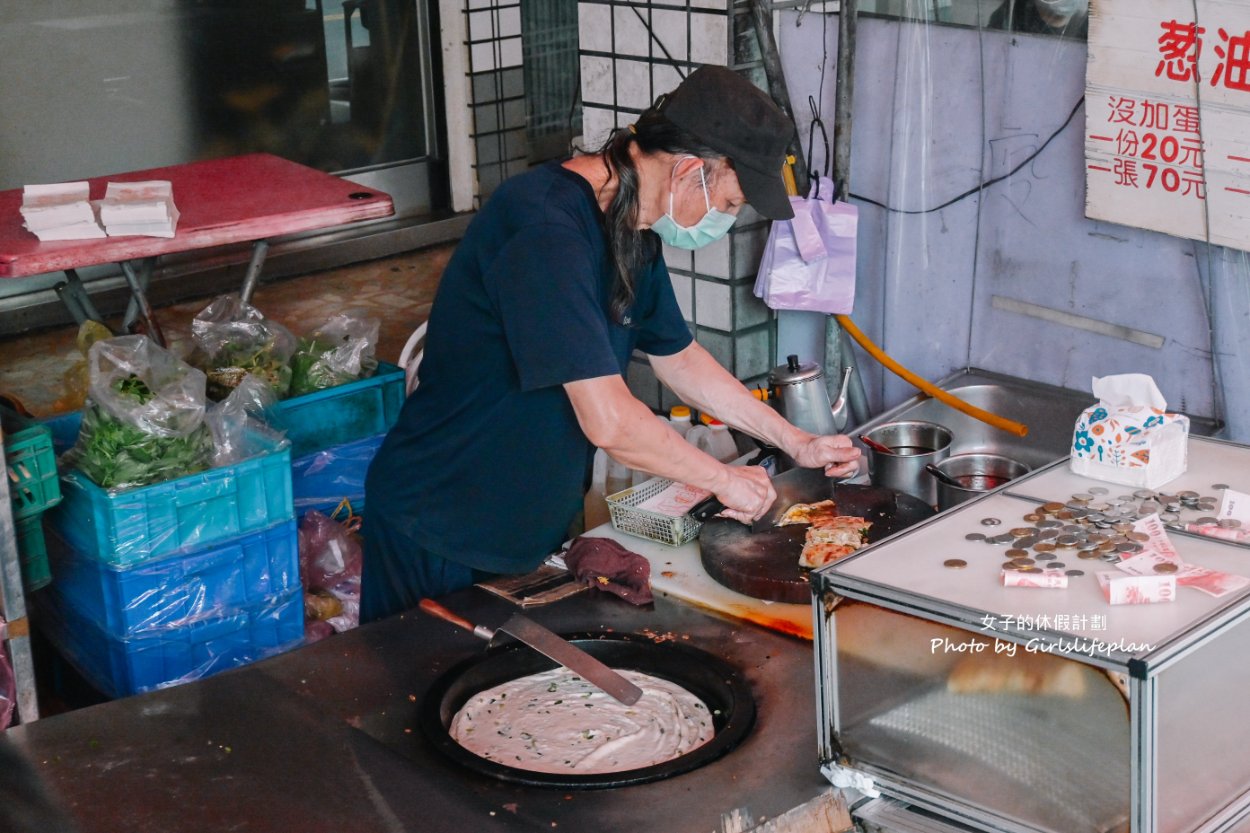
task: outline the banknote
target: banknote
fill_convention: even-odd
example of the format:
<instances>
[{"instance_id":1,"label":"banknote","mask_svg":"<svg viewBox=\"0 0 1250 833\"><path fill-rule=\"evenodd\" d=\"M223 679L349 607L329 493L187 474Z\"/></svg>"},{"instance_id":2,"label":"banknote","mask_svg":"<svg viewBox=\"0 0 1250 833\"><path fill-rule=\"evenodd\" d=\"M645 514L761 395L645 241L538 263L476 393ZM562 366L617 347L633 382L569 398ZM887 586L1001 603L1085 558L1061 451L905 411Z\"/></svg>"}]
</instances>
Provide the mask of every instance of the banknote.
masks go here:
<instances>
[{"instance_id":1,"label":"banknote","mask_svg":"<svg viewBox=\"0 0 1250 833\"><path fill-rule=\"evenodd\" d=\"M1133 525L1133 532L1148 535L1148 540L1141 542L1144 549L1164 556L1176 561L1181 560L1167 533L1166 527L1156 512L1138 520Z\"/></svg>"},{"instance_id":2,"label":"banknote","mask_svg":"<svg viewBox=\"0 0 1250 833\"><path fill-rule=\"evenodd\" d=\"M1250 578L1185 563L1157 553L1144 552L1116 564L1117 569L1132 576L1155 577L1162 575L1175 579L1177 585L1194 588L1215 597L1220 597L1250 585Z\"/></svg>"},{"instance_id":3,"label":"banknote","mask_svg":"<svg viewBox=\"0 0 1250 833\"><path fill-rule=\"evenodd\" d=\"M1222 496L1217 518L1221 520L1228 520L1239 521L1244 526L1250 526L1250 495L1231 489L1225 489Z\"/></svg>"},{"instance_id":4,"label":"banknote","mask_svg":"<svg viewBox=\"0 0 1250 833\"><path fill-rule=\"evenodd\" d=\"M1187 566L1176 574L1177 582L1180 586L1192 587L1217 598L1244 588L1250 585L1250 578L1191 565Z\"/></svg>"},{"instance_id":5,"label":"banknote","mask_svg":"<svg viewBox=\"0 0 1250 833\"><path fill-rule=\"evenodd\" d=\"M1174 575L1157 574L1151 575L1132 575L1107 571L1097 573L1098 580L1104 596L1111 605L1173 602L1176 597L1176 580Z\"/></svg>"},{"instance_id":6,"label":"banknote","mask_svg":"<svg viewBox=\"0 0 1250 833\"><path fill-rule=\"evenodd\" d=\"M1250 544L1250 527L1232 528L1221 527L1217 524L1206 524L1186 523L1185 527L1186 531L1214 538L1240 543Z\"/></svg>"},{"instance_id":7,"label":"banknote","mask_svg":"<svg viewBox=\"0 0 1250 833\"><path fill-rule=\"evenodd\" d=\"M1001 574L1002 584L1006 587L1013 587L1047 589L1060 589L1067 588L1069 577L1060 570L1031 573L1024 573L1013 570L1003 570Z\"/></svg>"}]
</instances>

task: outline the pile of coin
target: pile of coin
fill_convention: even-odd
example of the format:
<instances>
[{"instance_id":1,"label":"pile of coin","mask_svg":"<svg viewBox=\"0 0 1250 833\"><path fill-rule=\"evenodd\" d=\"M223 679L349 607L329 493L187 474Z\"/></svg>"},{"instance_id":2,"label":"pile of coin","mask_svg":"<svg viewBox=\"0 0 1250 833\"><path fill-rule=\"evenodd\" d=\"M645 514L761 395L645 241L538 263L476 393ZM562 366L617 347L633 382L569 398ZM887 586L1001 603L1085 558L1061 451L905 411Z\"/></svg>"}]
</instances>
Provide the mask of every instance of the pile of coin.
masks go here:
<instances>
[{"instance_id":1,"label":"pile of coin","mask_svg":"<svg viewBox=\"0 0 1250 833\"><path fill-rule=\"evenodd\" d=\"M971 532L964 536L968 540L1006 548L1001 569L1029 573L1059 570L1070 576L1083 576L1085 571L1068 563L1074 559L1085 561L1099 560L1114 563L1142 551L1150 536L1133 530L1134 521L1156 513L1169 528L1184 528L1182 512L1214 512L1220 499L1188 490L1171 495L1144 488L1112 498L1108 488L1096 486L1074 495L1066 502L1047 502L1024 514L1020 520L1027 522L998 533ZM1003 526L1003 520L986 516L979 522L989 530ZM1214 517L1202 517L1190 523L1218 523ZM1217 483L1211 489L1222 490L1228 487ZM946 567L963 567L947 561Z\"/></svg>"}]
</instances>

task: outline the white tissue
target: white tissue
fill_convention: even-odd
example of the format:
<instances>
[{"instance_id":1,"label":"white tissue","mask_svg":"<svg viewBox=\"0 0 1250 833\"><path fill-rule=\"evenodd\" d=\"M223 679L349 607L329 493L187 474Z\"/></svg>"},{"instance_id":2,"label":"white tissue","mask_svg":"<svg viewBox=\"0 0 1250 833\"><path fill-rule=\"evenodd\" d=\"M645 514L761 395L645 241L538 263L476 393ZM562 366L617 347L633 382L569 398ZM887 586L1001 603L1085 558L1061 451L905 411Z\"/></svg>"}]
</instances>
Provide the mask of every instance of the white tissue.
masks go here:
<instances>
[{"instance_id":1,"label":"white tissue","mask_svg":"<svg viewBox=\"0 0 1250 833\"><path fill-rule=\"evenodd\" d=\"M1144 406L1166 411L1166 401L1152 377L1147 374L1131 373L1092 378L1092 392L1106 408L1123 408L1135 406Z\"/></svg>"},{"instance_id":2,"label":"white tissue","mask_svg":"<svg viewBox=\"0 0 1250 833\"><path fill-rule=\"evenodd\" d=\"M841 789L853 789L870 798L875 798L881 795L872 778L865 774L831 762L822 765L821 772L830 782L834 786Z\"/></svg>"},{"instance_id":3,"label":"white tissue","mask_svg":"<svg viewBox=\"0 0 1250 833\"><path fill-rule=\"evenodd\" d=\"M1092 390L1100 404L1085 409L1076 422L1070 456L1070 469L1078 475L1137 487L1154 488L1177 477L1186 470L1189 421L1184 415L1167 413L1165 400L1151 376L1137 373L1092 378Z\"/></svg>"}]
</instances>

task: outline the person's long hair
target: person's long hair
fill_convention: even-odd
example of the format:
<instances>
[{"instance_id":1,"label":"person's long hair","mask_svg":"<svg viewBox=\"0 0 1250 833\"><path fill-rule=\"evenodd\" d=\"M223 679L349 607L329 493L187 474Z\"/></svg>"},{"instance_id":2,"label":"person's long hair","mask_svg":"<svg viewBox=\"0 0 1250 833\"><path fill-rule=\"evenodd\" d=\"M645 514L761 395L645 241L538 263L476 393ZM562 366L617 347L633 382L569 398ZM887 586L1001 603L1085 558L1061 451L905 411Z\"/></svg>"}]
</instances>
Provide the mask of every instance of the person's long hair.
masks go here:
<instances>
[{"instance_id":1,"label":"person's long hair","mask_svg":"<svg viewBox=\"0 0 1250 833\"><path fill-rule=\"evenodd\" d=\"M613 316L619 323L634 302L636 276L658 253L661 245L658 237L648 230L638 230L639 196L638 172L630 155L630 145L635 143L643 154L663 152L681 156L690 155L709 161L724 157L689 133L668 120L653 106L642 114L632 128L617 128L599 150L610 177L615 175L619 186L605 214L608 248L615 272L610 307ZM712 173L709 169L707 185L711 187Z\"/></svg>"}]
</instances>

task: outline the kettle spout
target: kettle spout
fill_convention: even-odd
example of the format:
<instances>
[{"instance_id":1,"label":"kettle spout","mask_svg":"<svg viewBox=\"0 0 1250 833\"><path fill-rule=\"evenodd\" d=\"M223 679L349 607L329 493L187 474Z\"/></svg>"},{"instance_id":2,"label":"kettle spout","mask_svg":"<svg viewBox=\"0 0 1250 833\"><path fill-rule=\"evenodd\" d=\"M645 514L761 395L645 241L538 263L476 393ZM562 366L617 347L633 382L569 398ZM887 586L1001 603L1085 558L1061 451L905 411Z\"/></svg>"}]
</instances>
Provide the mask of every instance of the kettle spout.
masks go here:
<instances>
[{"instance_id":1,"label":"kettle spout","mask_svg":"<svg viewBox=\"0 0 1250 833\"><path fill-rule=\"evenodd\" d=\"M849 413L848 389L852 374L854 370L853 366L849 365L844 368L837 396L831 407L835 429L839 434L844 430L848 421Z\"/></svg>"}]
</instances>

